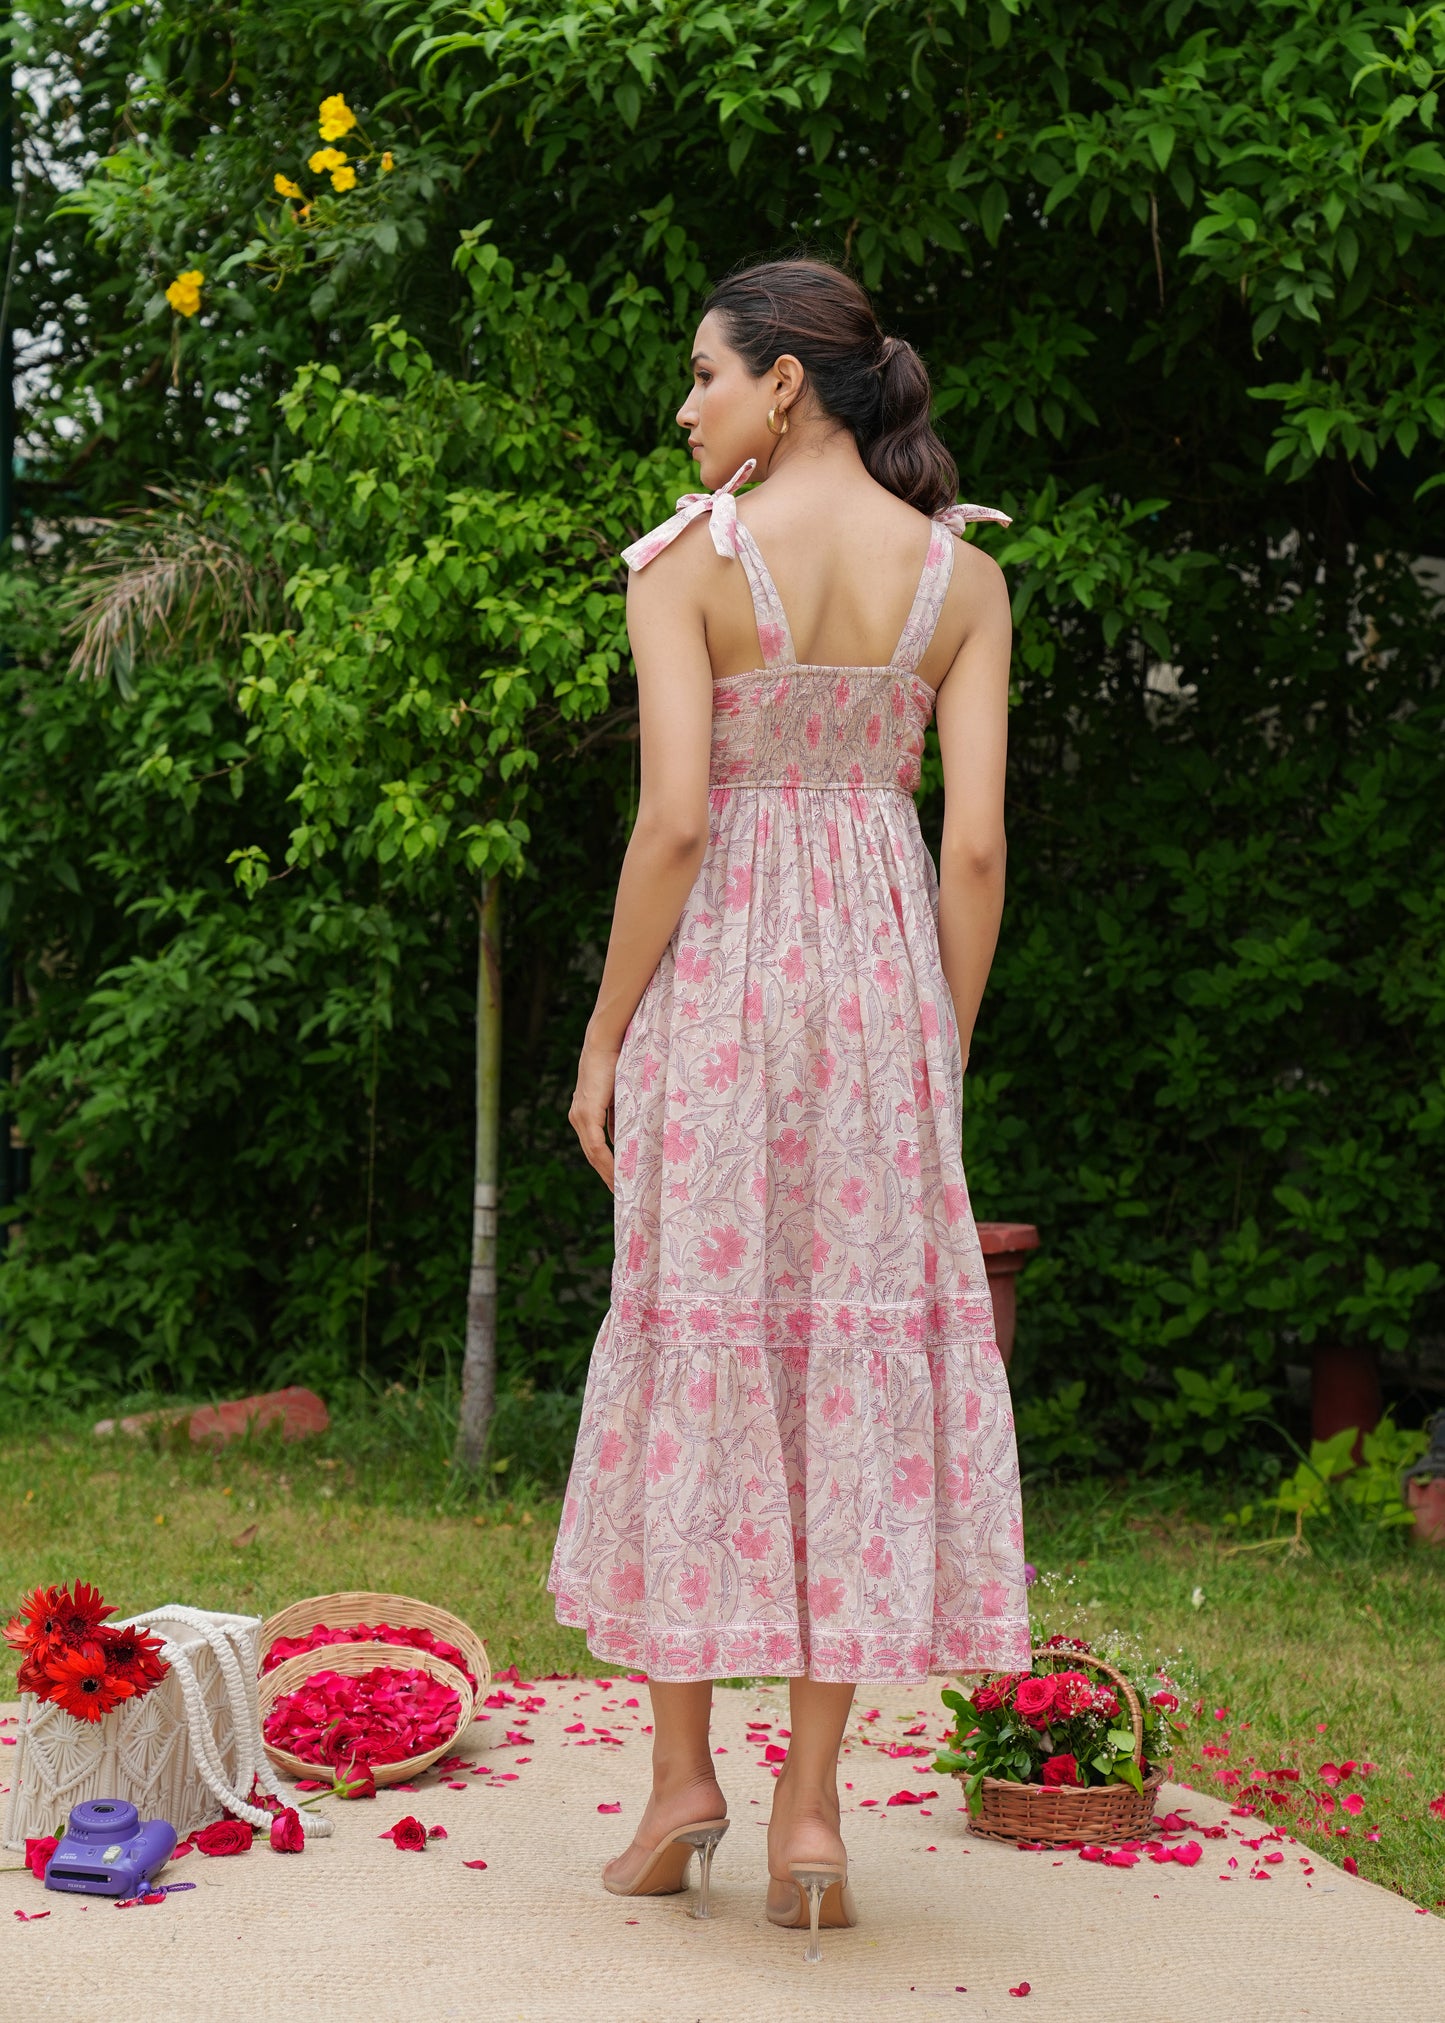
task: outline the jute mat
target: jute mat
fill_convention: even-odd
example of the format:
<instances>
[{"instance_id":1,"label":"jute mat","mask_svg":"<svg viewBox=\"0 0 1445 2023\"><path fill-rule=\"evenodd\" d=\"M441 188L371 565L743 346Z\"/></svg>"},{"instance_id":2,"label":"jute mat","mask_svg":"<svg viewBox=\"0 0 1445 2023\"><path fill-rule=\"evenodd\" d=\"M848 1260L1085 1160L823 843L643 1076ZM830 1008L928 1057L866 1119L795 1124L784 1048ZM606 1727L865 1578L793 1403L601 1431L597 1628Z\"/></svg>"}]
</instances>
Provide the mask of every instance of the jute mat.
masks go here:
<instances>
[{"instance_id":1,"label":"jute mat","mask_svg":"<svg viewBox=\"0 0 1445 2023\"><path fill-rule=\"evenodd\" d=\"M0 2018L142 2014L152 2023L218 2019L519 2019L519 2023L837 2023L837 2019L1017 2018L1037 2023L1246 2023L1302 2018L1341 2023L1435 2023L1445 2014L1445 1926L1385 1890L1345 1875L1286 1838L1249 1847L1262 1827L1180 1787L1166 1787L1163 1810L1187 1816L1202 1859L1118 1868L986 1842L967 1833L958 1786L903 1750L931 1748L943 1730L937 1688L860 1688L843 1765L846 1835L860 1924L824 1935L822 1965L804 1964L805 1935L766 1923L764 1829L773 1775L765 1751L786 1744L786 1687L717 1688L714 1737L733 1824L714 1865L714 1920L690 1918L691 1895L624 1901L600 1889L599 1867L626 1844L647 1786L646 1689L622 1680L506 1681L463 1747L467 1765L367 1802L330 1805L337 1833L290 1857L259 1844L243 1858L185 1857L160 1879L196 1885L151 1908L58 1896L23 1874L4 1875ZM420 1853L399 1852L378 1834L408 1813L447 1831Z\"/></svg>"}]
</instances>

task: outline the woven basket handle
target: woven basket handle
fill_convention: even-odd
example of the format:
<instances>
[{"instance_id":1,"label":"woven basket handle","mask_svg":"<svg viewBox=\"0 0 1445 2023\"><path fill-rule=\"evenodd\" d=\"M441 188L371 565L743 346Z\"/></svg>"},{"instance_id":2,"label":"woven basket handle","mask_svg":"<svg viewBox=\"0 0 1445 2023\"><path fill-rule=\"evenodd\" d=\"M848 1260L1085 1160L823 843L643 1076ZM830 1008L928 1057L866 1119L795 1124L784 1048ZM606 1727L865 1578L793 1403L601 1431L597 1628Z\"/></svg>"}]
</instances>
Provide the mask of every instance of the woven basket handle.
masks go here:
<instances>
[{"instance_id":1,"label":"woven basket handle","mask_svg":"<svg viewBox=\"0 0 1445 2023\"><path fill-rule=\"evenodd\" d=\"M163 1637L162 1653L174 1670L184 1700L193 1753L202 1777L223 1808L261 1830L269 1830L271 1814L250 1802L248 1795L254 1781L277 1798L286 1799L251 1727L248 1685L226 1628L205 1611L174 1605L129 1619L139 1626L178 1620L197 1630L214 1653L230 1703L237 1758L237 1781L245 1791L235 1790L226 1780L199 1685L187 1649ZM324 1816L307 1814L300 1823L307 1837L327 1837L333 1832L333 1822Z\"/></svg>"},{"instance_id":2,"label":"woven basket handle","mask_svg":"<svg viewBox=\"0 0 1445 2023\"><path fill-rule=\"evenodd\" d=\"M1061 1649L1044 1646L1032 1649L1031 1657L1035 1659L1043 1658L1053 1661L1070 1656L1089 1667L1106 1673L1120 1690L1120 1695L1129 1713L1135 1739L1135 1758L1142 1772L1145 1764L1144 1747L1144 1723L1141 1703L1136 1692L1124 1674L1109 1662L1092 1653L1070 1653Z\"/></svg>"}]
</instances>

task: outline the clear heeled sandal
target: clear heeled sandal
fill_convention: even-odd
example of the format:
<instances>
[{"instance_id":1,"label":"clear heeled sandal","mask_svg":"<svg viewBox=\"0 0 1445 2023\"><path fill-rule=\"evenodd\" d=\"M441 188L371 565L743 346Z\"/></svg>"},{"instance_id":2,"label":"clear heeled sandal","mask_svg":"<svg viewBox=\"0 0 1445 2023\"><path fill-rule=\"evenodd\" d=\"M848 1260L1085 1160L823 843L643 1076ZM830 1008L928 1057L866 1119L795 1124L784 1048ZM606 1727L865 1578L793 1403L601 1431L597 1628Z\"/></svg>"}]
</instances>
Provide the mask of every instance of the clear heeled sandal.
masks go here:
<instances>
[{"instance_id":1,"label":"clear heeled sandal","mask_svg":"<svg viewBox=\"0 0 1445 2023\"><path fill-rule=\"evenodd\" d=\"M681 1827L666 1836L650 1853L640 1873L630 1885L622 1887L603 1879L604 1888L620 1897L678 1893L686 1887L686 1870L695 1852L699 1865L699 1887L697 1900L689 1913L693 1918L708 1919L712 1914L710 1903L710 1873L714 1851L730 1824L726 1817Z\"/></svg>"},{"instance_id":2,"label":"clear heeled sandal","mask_svg":"<svg viewBox=\"0 0 1445 2023\"><path fill-rule=\"evenodd\" d=\"M846 1864L797 1861L788 1863L789 1877L796 1889L796 1899L786 1912L776 1911L768 1904L766 1914L770 1922L787 1929L809 1927L809 1942L803 1958L809 1963L820 1963L822 1958L820 1929L850 1928L858 1923L856 1905L848 1884Z\"/></svg>"}]
</instances>

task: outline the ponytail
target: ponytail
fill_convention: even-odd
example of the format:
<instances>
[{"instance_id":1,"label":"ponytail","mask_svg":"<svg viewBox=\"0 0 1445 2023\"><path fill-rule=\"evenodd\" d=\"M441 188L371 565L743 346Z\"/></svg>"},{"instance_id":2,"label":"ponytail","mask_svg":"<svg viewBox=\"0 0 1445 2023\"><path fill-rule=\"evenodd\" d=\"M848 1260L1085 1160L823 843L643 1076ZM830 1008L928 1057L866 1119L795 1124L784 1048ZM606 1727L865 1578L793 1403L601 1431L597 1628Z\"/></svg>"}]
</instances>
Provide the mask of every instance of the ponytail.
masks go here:
<instances>
[{"instance_id":1,"label":"ponytail","mask_svg":"<svg viewBox=\"0 0 1445 2023\"><path fill-rule=\"evenodd\" d=\"M879 431L859 446L866 468L878 483L930 515L957 501L959 480L955 462L931 426L931 382L919 353L904 338L884 337L877 371L880 383Z\"/></svg>"}]
</instances>

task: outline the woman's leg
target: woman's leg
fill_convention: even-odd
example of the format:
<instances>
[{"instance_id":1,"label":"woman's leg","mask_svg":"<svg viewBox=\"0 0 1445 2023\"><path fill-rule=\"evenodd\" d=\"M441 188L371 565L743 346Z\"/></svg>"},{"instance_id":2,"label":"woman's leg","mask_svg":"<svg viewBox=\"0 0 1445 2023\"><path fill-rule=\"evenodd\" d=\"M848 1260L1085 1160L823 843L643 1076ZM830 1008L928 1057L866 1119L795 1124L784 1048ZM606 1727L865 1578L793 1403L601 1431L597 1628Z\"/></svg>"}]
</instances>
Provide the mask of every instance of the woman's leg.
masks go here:
<instances>
[{"instance_id":1,"label":"woman's leg","mask_svg":"<svg viewBox=\"0 0 1445 2023\"><path fill-rule=\"evenodd\" d=\"M849 1684L830 1684L803 1678L791 1679L791 1731L787 1759L776 1781L768 1834L769 1876L783 1882L770 1882L770 1898L780 1910L789 1908L795 1897L794 1885L786 1881L788 1861L841 1862L844 1858L837 1784L838 1757L856 1686Z\"/></svg>"},{"instance_id":2,"label":"woman's leg","mask_svg":"<svg viewBox=\"0 0 1445 2023\"><path fill-rule=\"evenodd\" d=\"M726 1816L726 1804L714 1770L710 1741L712 1680L681 1683L648 1682L653 1714L652 1790L630 1847L606 1866L603 1873L614 1886L624 1888L639 1876L651 1852L666 1835L682 1826Z\"/></svg>"}]
</instances>

